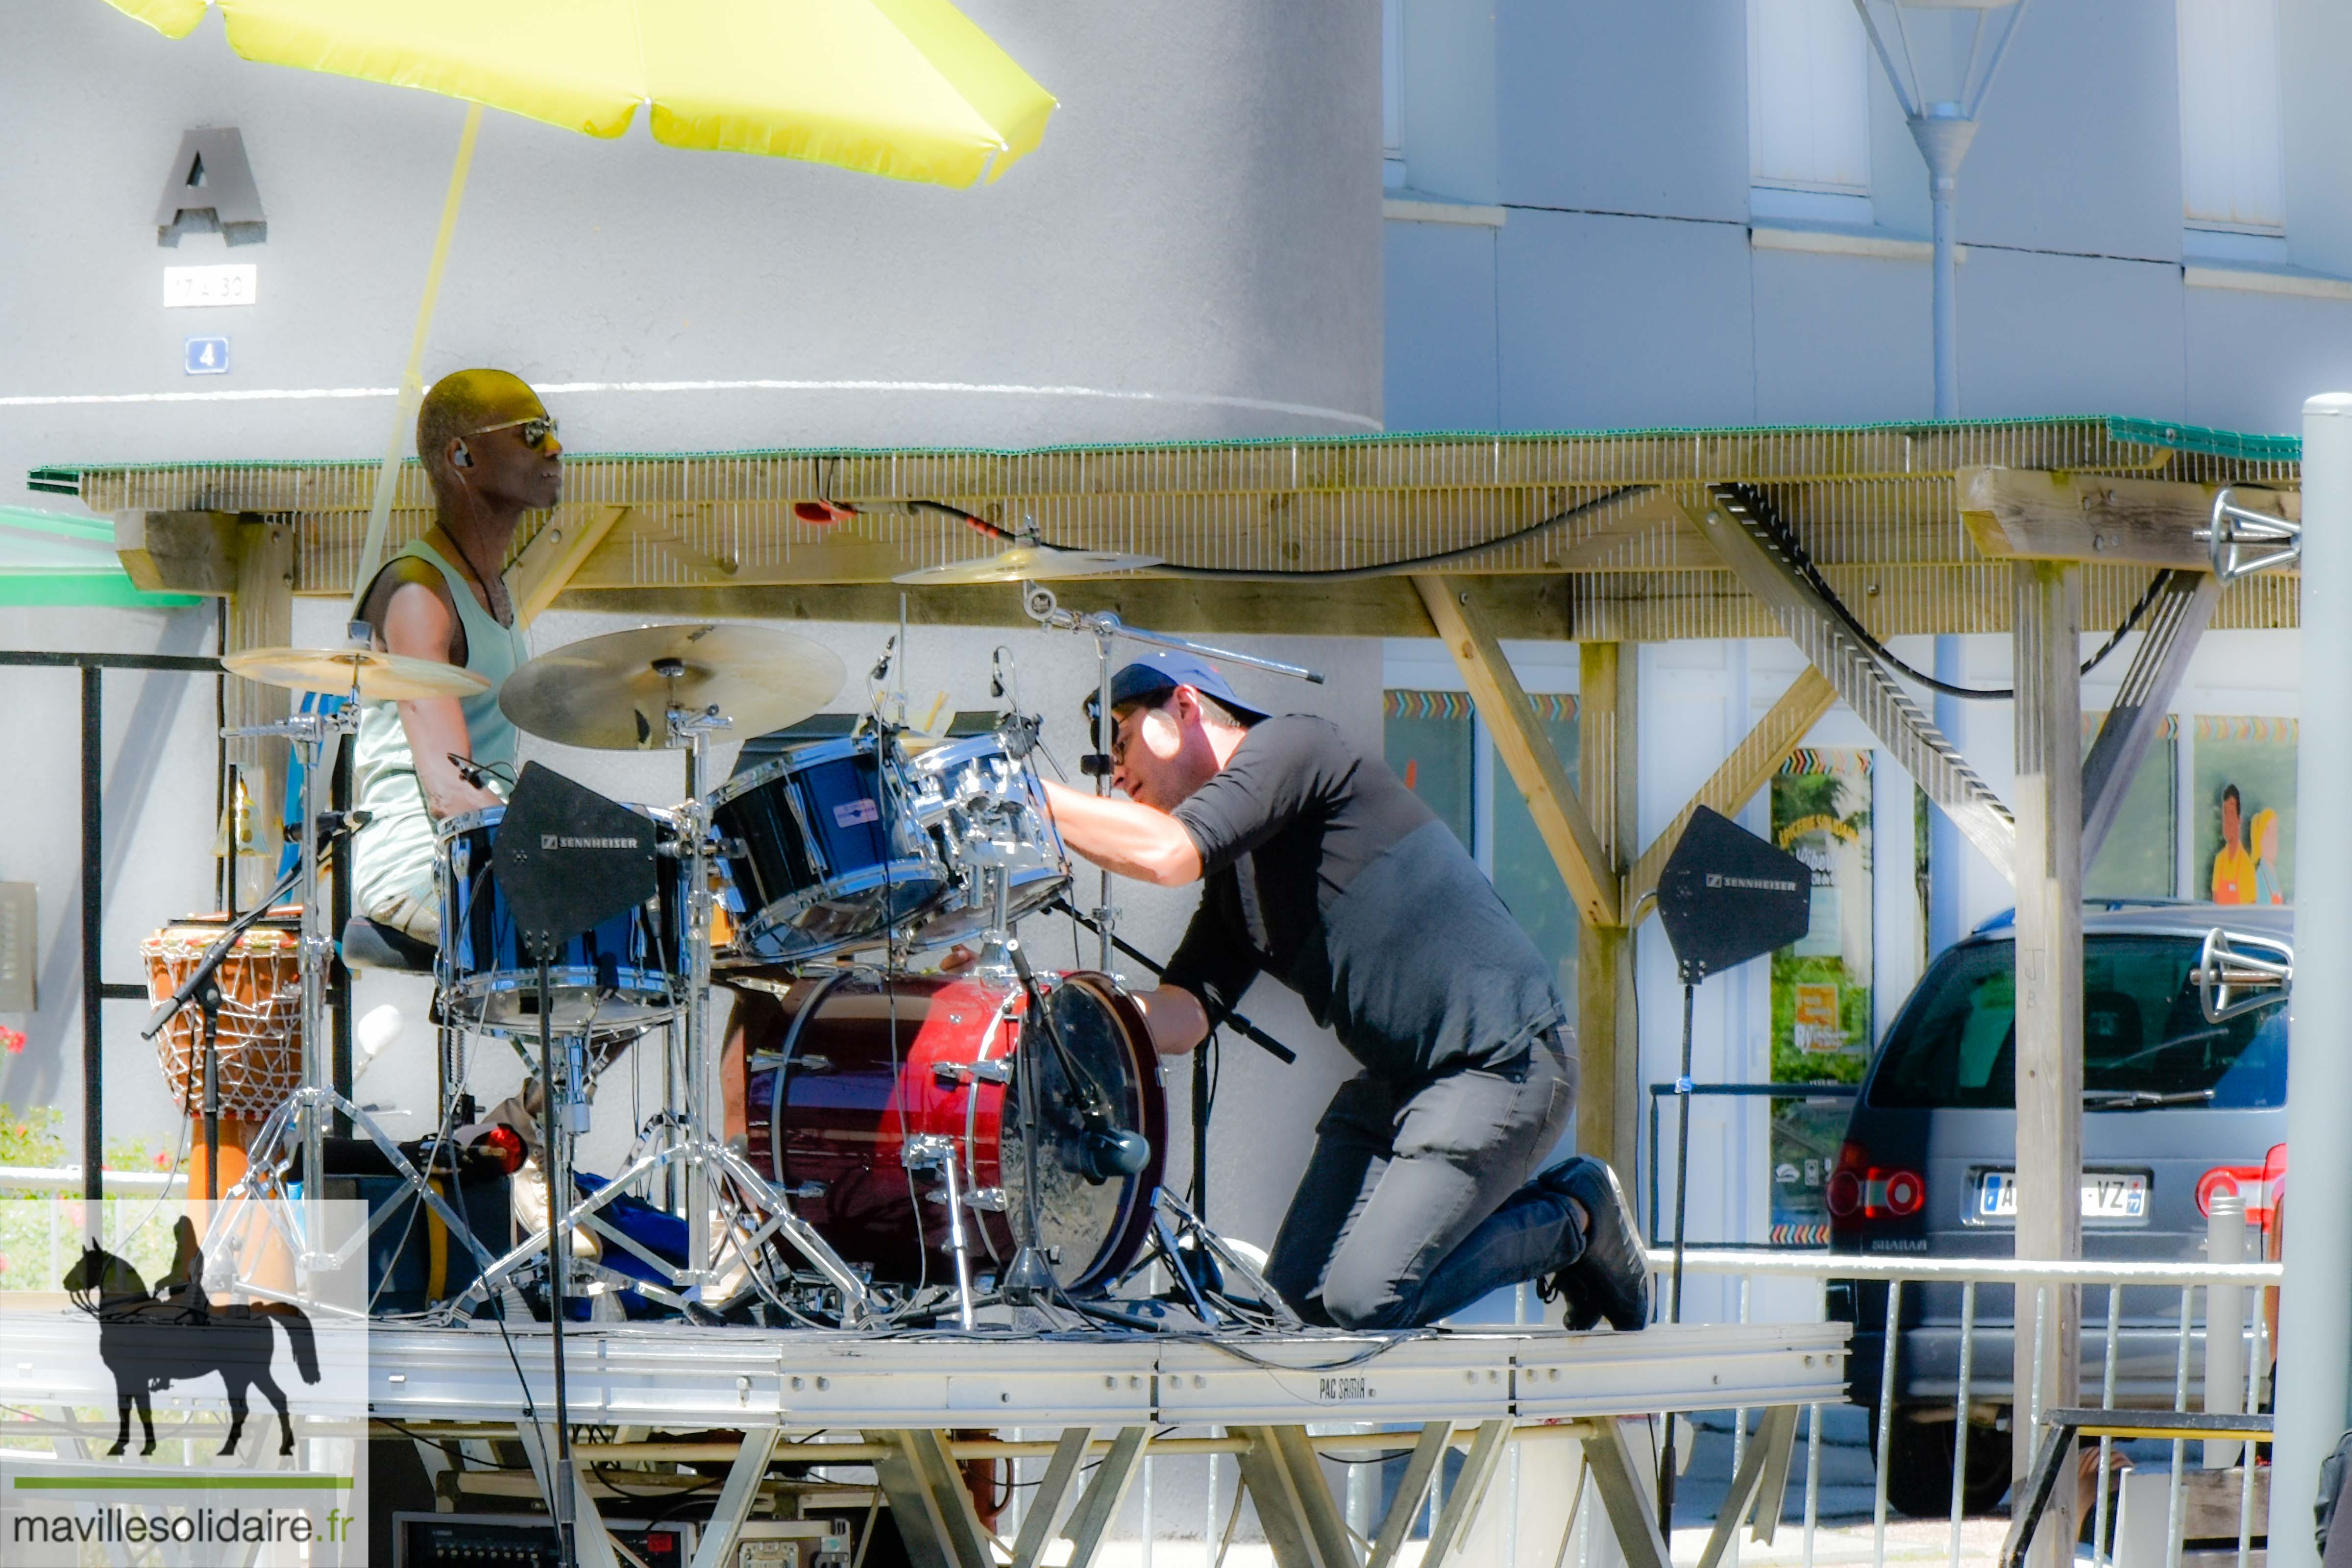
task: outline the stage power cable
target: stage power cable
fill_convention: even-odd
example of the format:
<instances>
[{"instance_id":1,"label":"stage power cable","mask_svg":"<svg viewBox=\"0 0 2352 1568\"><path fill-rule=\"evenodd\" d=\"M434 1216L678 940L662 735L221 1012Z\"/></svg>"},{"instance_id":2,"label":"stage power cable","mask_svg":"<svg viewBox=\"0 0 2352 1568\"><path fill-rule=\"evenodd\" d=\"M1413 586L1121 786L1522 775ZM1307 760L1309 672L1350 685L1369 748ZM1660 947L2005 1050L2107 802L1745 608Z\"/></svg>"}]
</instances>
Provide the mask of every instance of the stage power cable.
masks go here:
<instances>
[{"instance_id":1,"label":"stage power cable","mask_svg":"<svg viewBox=\"0 0 2352 1568\"><path fill-rule=\"evenodd\" d=\"M1294 579L1339 581L1372 578L1437 569L1536 537L1588 515L1612 503L1648 493L1658 487L1644 484L1622 487L1496 538L1428 554L1353 567L1315 569L1233 568L1164 563L1150 568L1154 575L1169 578L1207 580ZM1038 538L1034 539L946 502L920 500L904 503L913 510L933 511L952 517L1003 543L1034 543L1055 549L1069 548Z\"/></svg>"},{"instance_id":2,"label":"stage power cable","mask_svg":"<svg viewBox=\"0 0 2352 1568\"><path fill-rule=\"evenodd\" d=\"M2015 699L2014 688L1972 688L1947 682L1914 668L1895 656L1863 625L1825 579L1769 495L1759 486L1736 483L1715 487L1719 496L1728 497L1727 510L1754 521L1782 556L1831 610L1845 629L1879 660L1912 680L1934 691L1968 700L2008 700ZM2135 629L2156 602L2170 574L2168 570L2159 570L2118 626L2090 658L2080 666L2078 675L2088 676L2114 652L2125 636Z\"/></svg>"},{"instance_id":3,"label":"stage power cable","mask_svg":"<svg viewBox=\"0 0 2352 1568\"><path fill-rule=\"evenodd\" d=\"M1945 681L1900 659L1860 621L1820 571L1764 490L1754 485L1737 483L1716 487L1736 503L1731 509L1752 518L1847 631L1880 661L1927 689L1967 700L2011 700L2014 688L1973 688ZM1150 569L1155 575L1181 579L1296 579L1339 581L1386 576L1439 568L1529 539L1574 521L1609 504L1652 491L1655 485L1625 486L1506 534L1447 551L1356 567L1320 569L1230 568L1164 563ZM2096 669L2142 621L2161 593L2169 573L2160 569L2116 629L2077 672L2084 677ZM1003 543L1033 542L1053 548L1076 548L1029 537L952 504L929 499L904 503L911 509L950 516Z\"/></svg>"}]
</instances>

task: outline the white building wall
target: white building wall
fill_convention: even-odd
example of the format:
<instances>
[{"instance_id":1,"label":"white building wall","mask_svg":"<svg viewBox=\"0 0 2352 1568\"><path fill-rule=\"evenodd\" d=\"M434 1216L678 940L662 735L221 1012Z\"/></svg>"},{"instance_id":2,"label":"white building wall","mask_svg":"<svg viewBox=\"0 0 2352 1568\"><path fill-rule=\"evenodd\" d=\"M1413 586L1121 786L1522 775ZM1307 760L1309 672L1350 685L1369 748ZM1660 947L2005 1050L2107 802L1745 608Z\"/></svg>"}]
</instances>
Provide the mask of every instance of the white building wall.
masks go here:
<instances>
[{"instance_id":1,"label":"white building wall","mask_svg":"<svg viewBox=\"0 0 2352 1568\"><path fill-rule=\"evenodd\" d=\"M974 0L969 14L1061 100L1042 146L996 184L957 192L782 160L662 148L642 127L610 143L494 111L486 115L426 368L495 363L552 384L761 380L801 384L801 389L580 391L551 397L574 450L699 450L841 443L1019 446L1073 441L1361 431L1380 426L1379 26L1371 1L1273 9L1233 0L1088 9ZM102 5L0 0L0 134L24 153L0 167L0 503L22 500L25 471L39 462L374 455L393 416L389 396L231 402L220 394L394 387L405 356L464 108L438 96L238 60L214 23L173 42ZM229 248L214 234L159 248L151 217L183 131L213 124L240 128L269 220L267 243ZM161 309L163 267L227 260L259 265L259 304L219 310ZM202 332L232 338L231 374L198 380L183 374L183 339ZM59 403L195 393L214 401Z\"/></svg>"}]
</instances>

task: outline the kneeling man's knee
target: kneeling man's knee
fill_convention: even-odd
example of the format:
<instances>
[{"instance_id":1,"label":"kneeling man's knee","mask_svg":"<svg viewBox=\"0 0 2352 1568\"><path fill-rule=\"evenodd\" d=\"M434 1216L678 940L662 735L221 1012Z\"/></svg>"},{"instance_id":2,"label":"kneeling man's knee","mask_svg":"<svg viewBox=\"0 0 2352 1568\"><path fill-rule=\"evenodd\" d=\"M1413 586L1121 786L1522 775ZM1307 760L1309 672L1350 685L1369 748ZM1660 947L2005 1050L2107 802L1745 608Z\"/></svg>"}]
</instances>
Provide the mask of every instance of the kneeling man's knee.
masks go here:
<instances>
[{"instance_id":1,"label":"kneeling man's knee","mask_svg":"<svg viewBox=\"0 0 2352 1568\"><path fill-rule=\"evenodd\" d=\"M1321 1294L1326 1313L1339 1328L1356 1330L1381 1330L1416 1326L1411 1321L1411 1303L1401 1291L1397 1279L1346 1269L1344 1258L1327 1276Z\"/></svg>"}]
</instances>

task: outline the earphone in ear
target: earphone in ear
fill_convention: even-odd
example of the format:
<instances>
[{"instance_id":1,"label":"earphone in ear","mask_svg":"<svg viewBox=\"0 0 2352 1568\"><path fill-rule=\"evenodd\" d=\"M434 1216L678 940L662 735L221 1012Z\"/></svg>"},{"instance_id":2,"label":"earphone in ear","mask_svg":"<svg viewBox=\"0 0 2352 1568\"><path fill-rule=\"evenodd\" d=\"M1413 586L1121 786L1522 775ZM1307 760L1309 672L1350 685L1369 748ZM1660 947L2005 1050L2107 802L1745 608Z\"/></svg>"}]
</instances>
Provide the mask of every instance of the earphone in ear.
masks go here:
<instances>
[{"instance_id":1,"label":"earphone in ear","mask_svg":"<svg viewBox=\"0 0 2352 1568\"><path fill-rule=\"evenodd\" d=\"M459 468L469 468L473 466L473 459L470 451L461 440L456 446L452 458L453 465Z\"/></svg>"}]
</instances>

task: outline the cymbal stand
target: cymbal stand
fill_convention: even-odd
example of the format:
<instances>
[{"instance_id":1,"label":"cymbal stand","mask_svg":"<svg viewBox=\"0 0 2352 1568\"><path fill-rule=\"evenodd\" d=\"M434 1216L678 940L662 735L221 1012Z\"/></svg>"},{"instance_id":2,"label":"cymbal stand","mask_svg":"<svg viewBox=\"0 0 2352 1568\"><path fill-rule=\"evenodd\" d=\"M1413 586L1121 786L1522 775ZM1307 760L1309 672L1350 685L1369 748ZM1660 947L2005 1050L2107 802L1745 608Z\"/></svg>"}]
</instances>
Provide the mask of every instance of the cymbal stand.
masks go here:
<instances>
[{"instance_id":1,"label":"cymbal stand","mask_svg":"<svg viewBox=\"0 0 2352 1568\"><path fill-rule=\"evenodd\" d=\"M373 1117L332 1087L327 1075L325 981L333 944L323 925L319 896L319 791L343 738L357 731L359 707L357 689L333 712L300 712L277 723L224 730L226 737L285 736L290 740L303 763L298 879L301 912L299 953L300 983L300 1087L265 1123L249 1153L247 1169L214 1214L204 1242L208 1289L274 1300L295 1300L243 1275L242 1232L257 1218L266 1220L305 1272L332 1271L349 1264L377 1224L398 1205L390 1202L377 1207L369 1223L333 1252L325 1251L324 1148L328 1118L340 1110L382 1150L409 1191L488 1267L491 1255ZM286 1191L283 1168L299 1148L302 1178L299 1203Z\"/></svg>"},{"instance_id":2,"label":"cymbal stand","mask_svg":"<svg viewBox=\"0 0 2352 1568\"><path fill-rule=\"evenodd\" d=\"M685 1168L687 1263L669 1271L677 1303L723 1309L733 1297L710 1300L703 1292L728 1274L712 1256L711 1221L722 1206L768 1216L735 1242L746 1263L755 1265L771 1239L782 1240L824 1275L841 1296L845 1321L871 1315L874 1303L864 1281L768 1182L715 1132L715 1108L722 1104L715 1080L718 1056L708 1039L713 899L709 888L711 823L705 780L709 735L731 725L714 705L695 710L672 700L665 710L669 745L688 752L688 799L678 812L688 866L687 993L683 1012L684 1103L660 1120L656 1144L584 1199L550 1181L550 1227L486 1267L480 1278L448 1306L447 1316L463 1319L581 1224L593 1224L604 1207L645 1179ZM572 1137L569 1125L557 1115L550 1084L550 1142ZM609 1282L671 1300L659 1287L615 1274ZM635 1252L631 1240L598 1224L599 1234ZM673 681L685 671L665 659L655 669ZM559 1213L557 1194L572 1203ZM568 1173L569 1157L557 1158Z\"/></svg>"}]
</instances>

